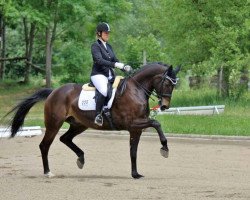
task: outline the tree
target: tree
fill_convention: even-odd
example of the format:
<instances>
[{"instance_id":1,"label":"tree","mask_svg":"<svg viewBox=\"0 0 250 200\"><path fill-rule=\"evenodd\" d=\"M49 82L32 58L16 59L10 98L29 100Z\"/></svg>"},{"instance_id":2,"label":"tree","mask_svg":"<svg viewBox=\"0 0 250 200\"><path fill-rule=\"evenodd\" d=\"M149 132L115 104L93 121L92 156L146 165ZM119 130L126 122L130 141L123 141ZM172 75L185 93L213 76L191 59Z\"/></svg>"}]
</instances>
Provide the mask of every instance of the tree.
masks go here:
<instances>
[{"instance_id":1,"label":"tree","mask_svg":"<svg viewBox=\"0 0 250 200\"><path fill-rule=\"evenodd\" d=\"M169 62L178 64L181 63L187 68L191 69L193 74L201 76L214 73L215 71L223 69L223 88L218 94L228 97L233 93L230 80L236 80L229 77L240 73L233 73L233 71L239 71L246 67L246 61L249 56L249 36L250 32L249 28L250 12L249 1L245 0L228 0L224 1L210 0L211 1L195 0L191 1L187 0L178 0L174 1L168 0L160 1L148 0L146 6L142 6L145 15L143 16L148 25L147 27L161 43L165 47L165 51L168 56Z\"/></svg>"},{"instance_id":2,"label":"tree","mask_svg":"<svg viewBox=\"0 0 250 200\"><path fill-rule=\"evenodd\" d=\"M19 43L15 44L15 48L16 52L9 52L7 53L13 55L19 59L19 57L17 57L18 53L18 48L20 48L20 45L25 44L25 53L24 51L22 57L24 57L26 61L24 73L24 82L27 83L29 82L30 68L32 64L33 51L35 35L36 30L38 30L39 25L41 25L44 21L44 16L40 11L39 13L40 3L34 0L27 1L15 0L9 0L5 2L4 7L5 12L4 13L4 18L6 18L8 26L11 28L9 29L21 30L20 34L19 32L19 37L22 36L21 41L19 39ZM24 43L20 42L24 40ZM14 44L10 44L9 46L13 45ZM22 26L22 29L19 28ZM13 58L8 58L11 59Z\"/></svg>"},{"instance_id":3,"label":"tree","mask_svg":"<svg viewBox=\"0 0 250 200\"><path fill-rule=\"evenodd\" d=\"M73 48L76 52L71 53L76 56L78 52L83 50L84 54L88 51L94 38L94 30L97 23L101 21L106 21L111 22L123 16L122 13L126 12L130 7L130 3L124 0L120 1L98 1L88 0L84 1L70 0L48 0L44 1L28 0L7 0L8 4L11 9L4 13L5 16L8 20L8 26L14 28L10 30L10 34L17 33L16 38L9 38L8 48L11 50L10 54L20 54L21 51L27 59L25 66L24 82L29 82L29 77L31 70L30 66L35 66L32 62L34 59L33 53L36 52L35 60L41 62L45 62L46 74L46 86L51 88L51 76L53 57L55 55L55 62L59 62L63 61L63 63L55 63L59 65L66 64L65 59L57 59L62 49L68 49L68 45L76 45L79 49ZM17 37L23 37L23 40L18 43L13 44L13 43ZM45 51L45 58L42 50L41 47L43 47ZM91 62L90 55L87 61L83 62ZM6 11L7 5L5 1L4 7ZM9 48L16 45L16 49ZM20 49L23 49L22 45L24 45L24 52ZM78 57L74 59L79 61ZM79 58L83 55L80 53ZM59 42L56 44L56 39ZM72 69L67 72L72 72ZM65 43L67 47L64 48ZM59 43L62 46L58 46ZM70 69L66 67L65 69Z\"/></svg>"},{"instance_id":4,"label":"tree","mask_svg":"<svg viewBox=\"0 0 250 200\"><path fill-rule=\"evenodd\" d=\"M58 33L56 34L60 39L55 42L53 59L56 66L54 69L54 73L62 76L61 82L67 82L71 81L78 82L89 81L89 79L92 63L91 53L90 48L95 39L95 31L96 25L100 22L108 22L111 27L111 43L115 45L116 40L112 35L121 30L115 28L115 22L122 18L126 16L125 13L129 11L131 7L131 4L124 0L116 1L98 1L88 0L83 3L75 4L71 11L67 5L68 11L68 16L64 15L65 17L60 22L58 29Z\"/></svg>"},{"instance_id":5,"label":"tree","mask_svg":"<svg viewBox=\"0 0 250 200\"><path fill-rule=\"evenodd\" d=\"M146 1L138 0L88 0L84 1L72 0L48 0L44 1L38 0L6 0L2 12L6 22L6 27L10 29L6 51L11 55L27 56L29 62L46 63L47 73L46 77L47 87L51 87L51 73L61 76L63 81L71 81L80 82L88 79L90 73L92 61L90 51L90 45L95 39L95 28L97 23L103 21L110 23L112 31L110 40L120 60L136 67L142 64L143 52L146 52L148 62L159 61L175 65L180 64L184 66L182 71L191 71L192 75L209 76L217 72L220 76L218 95L223 96L231 96L238 97L241 92L239 84L241 72L249 68L249 56L250 46L249 37L250 33L249 0L227 0L223 1L212 0L208 1L200 0L157 0L150 0ZM26 64L25 71L25 80L28 80L28 75L35 70L30 70L30 64Z\"/></svg>"},{"instance_id":6,"label":"tree","mask_svg":"<svg viewBox=\"0 0 250 200\"><path fill-rule=\"evenodd\" d=\"M0 14L0 53L1 51L0 56L3 58L5 58L6 45L5 40L6 40L5 38L6 30L5 19L3 13L3 11L1 11ZM2 81L4 77L5 61L2 61L1 63L0 61L0 78Z\"/></svg>"}]
</instances>

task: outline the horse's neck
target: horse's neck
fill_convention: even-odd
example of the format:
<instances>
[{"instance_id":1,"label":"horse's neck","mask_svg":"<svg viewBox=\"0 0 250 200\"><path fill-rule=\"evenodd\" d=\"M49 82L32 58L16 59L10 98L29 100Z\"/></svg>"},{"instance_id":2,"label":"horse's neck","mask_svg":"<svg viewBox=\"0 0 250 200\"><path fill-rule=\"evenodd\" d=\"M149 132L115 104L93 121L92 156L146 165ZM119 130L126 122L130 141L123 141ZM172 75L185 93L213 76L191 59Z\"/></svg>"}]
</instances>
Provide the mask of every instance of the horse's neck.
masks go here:
<instances>
[{"instance_id":1,"label":"horse's neck","mask_svg":"<svg viewBox=\"0 0 250 200\"><path fill-rule=\"evenodd\" d=\"M156 69L157 70L151 70L153 69L149 70L148 69L147 73L143 73L143 72L138 74L133 77L134 81L139 85L143 86L143 88L144 88L151 93L153 90L154 89L153 84L155 77L161 73L161 71Z\"/></svg>"}]
</instances>

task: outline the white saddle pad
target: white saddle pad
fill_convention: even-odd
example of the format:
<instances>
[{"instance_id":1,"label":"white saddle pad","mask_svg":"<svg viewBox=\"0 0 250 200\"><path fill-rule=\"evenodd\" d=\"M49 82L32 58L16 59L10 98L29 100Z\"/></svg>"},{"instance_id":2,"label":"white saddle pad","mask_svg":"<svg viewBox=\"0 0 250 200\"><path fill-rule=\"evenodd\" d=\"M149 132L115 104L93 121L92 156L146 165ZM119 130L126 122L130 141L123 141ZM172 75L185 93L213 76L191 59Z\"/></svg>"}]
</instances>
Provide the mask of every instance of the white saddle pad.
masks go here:
<instances>
[{"instance_id":1,"label":"white saddle pad","mask_svg":"<svg viewBox=\"0 0 250 200\"><path fill-rule=\"evenodd\" d=\"M96 110L96 105L94 97L95 95L95 91L92 91L82 90L79 97L78 104L79 108L82 110ZM112 106L112 105L115 95L117 88L113 88L112 93L112 95L106 107L105 105L104 108L106 108L110 109Z\"/></svg>"}]
</instances>

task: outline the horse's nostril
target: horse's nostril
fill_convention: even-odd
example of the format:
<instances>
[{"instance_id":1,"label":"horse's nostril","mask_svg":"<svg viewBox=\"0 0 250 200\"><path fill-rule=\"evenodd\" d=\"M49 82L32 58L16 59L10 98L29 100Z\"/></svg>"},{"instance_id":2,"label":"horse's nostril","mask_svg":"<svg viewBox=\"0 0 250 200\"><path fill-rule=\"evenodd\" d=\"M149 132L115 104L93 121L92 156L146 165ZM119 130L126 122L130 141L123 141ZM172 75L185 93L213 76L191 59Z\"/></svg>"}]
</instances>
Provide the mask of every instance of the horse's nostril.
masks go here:
<instances>
[{"instance_id":1,"label":"horse's nostril","mask_svg":"<svg viewBox=\"0 0 250 200\"><path fill-rule=\"evenodd\" d=\"M169 108L165 105L163 105L160 107L161 111L165 111L163 110L167 109Z\"/></svg>"}]
</instances>

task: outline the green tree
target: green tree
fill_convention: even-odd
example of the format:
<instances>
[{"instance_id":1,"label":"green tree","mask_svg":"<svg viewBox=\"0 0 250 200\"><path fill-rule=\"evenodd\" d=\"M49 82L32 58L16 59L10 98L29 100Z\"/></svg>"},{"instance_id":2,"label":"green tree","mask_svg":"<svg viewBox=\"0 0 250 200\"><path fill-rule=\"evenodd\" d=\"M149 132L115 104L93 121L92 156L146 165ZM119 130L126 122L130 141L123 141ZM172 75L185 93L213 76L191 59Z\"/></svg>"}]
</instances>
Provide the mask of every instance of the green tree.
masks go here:
<instances>
[{"instance_id":1,"label":"green tree","mask_svg":"<svg viewBox=\"0 0 250 200\"><path fill-rule=\"evenodd\" d=\"M9 27L16 23L11 30L11 34L15 32L18 38L23 38L18 44L14 39L10 38L7 46L17 46L16 50L10 49L12 54L20 53L23 45L25 46L25 50L23 53L27 59L25 71L25 82L28 82L30 72L31 60L35 60L46 63L46 83L47 87L51 87L51 77L52 63L57 61L56 65L65 65L69 64L73 67L72 62L65 59L57 59L59 58L61 50L71 49L68 47L72 44L71 48L72 56L67 57L79 61L86 58L88 65L91 61L90 56L85 56L89 52L90 54L90 45L93 41L95 36L95 27L98 22L105 21L111 22L123 16L122 14L130 9L131 4L124 0L120 1L100 1L88 0L84 1L70 0L64 0L60 1L56 0L37 1L33 0L27 0L23 1L17 0L7 0L13 9L9 9L5 14L9 20ZM69 71L61 70L67 73L73 73L73 70L69 69L69 67L64 67ZM77 66L77 62L74 66L82 67L82 61ZM53 56L56 54L55 61L53 61ZM67 55L63 51L61 55ZM32 53L35 52L35 58ZM19 29L19 33L15 31ZM77 45L77 49L73 48ZM45 56L43 54L45 48ZM15 20L12 19L14 15ZM80 51L84 53L84 57L83 55ZM68 77L73 77L73 75Z\"/></svg>"},{"instance_id":2,"label":"green tree","mask_svg":"<svg viewBox=\"0 0 250 200\"><path fill-rule=\"evenodd\" d=\"M55 68L55 73L63 76L62 82L67 82L71 80L76 82L89 81L90 72L92 67L92 63L91 52L90 48L92 43L96 40L95 33L95 29L98 23L103 21L109 23L111 27L111 43L115 42L115 37L112 37L114 33L120 31L114 28L115 26L115 22L125 17L127 12L131 9L131 4L125 0L115 1L96 1L90 0L80 4L85 8L75 7L81 10L81 12L85 11L85 13L79 14L75 14L76 18L68 17L62 21L58 27L58 36L60 38L55 44L55 63L59 65ZM68 15L72 15L72 11L70 11ZM64 59L66 55L67 59ZM70 50L70 54L68 53Z\"/></svg>"},{"instance_id":3,"label":"green tree","mask_svg":"<svg viewBox=\"0 0 250 200\"><path fill-rule=\"evenodd\" d=\"M169 0L159 1L149 0L146 6L142 6L144 10L146 21L148 25L147 27L161 43L165 47L165 51L168 56L169 61L174 64L182 63L186 69L191 69L193 74L201 76L213 73L218 70L223 69L223 88L219 88L221 96L229 96L234 92L230 91L235 87L229 87L232 83L230 77L240 73L232 73L234 70L239 71L246 67L246 61L249 56L249 18L250 12L249 1L245 0L228 0L224 1L210 0L212 1L196 0L191 1L185 0L179 0L173 1Z\"/></svg>"}]
</instances>

